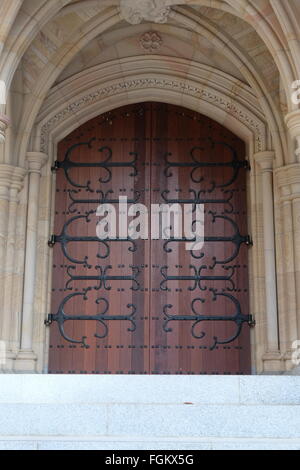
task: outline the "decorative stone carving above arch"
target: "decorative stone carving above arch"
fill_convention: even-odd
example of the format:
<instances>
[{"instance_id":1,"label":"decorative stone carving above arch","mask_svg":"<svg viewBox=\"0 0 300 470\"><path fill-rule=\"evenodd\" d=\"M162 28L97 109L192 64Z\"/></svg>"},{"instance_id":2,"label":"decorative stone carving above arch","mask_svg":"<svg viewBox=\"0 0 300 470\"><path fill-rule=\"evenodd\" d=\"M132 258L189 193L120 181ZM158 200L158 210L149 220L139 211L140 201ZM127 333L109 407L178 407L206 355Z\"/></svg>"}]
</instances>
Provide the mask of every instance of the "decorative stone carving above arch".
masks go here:
<instances>
[{"instance_id":1,"label":"decorative stone carving above arch","mask_svg":"<svg viewBox=\"0 0 300 470\"><path fill-rule=\"evenodd\" d=\"M120 11L121 17L131 24L140 24L143 20L158 23L163 23L167 22L171 10L170 6L166 6L167 1L163 0L120 0Z\"/></svg>"},{"instance_id":2,"label":"decorative stone carving above arch","mask_svg":"<svg viewBox=\"0 0 300 470\"><path fill-rule=\"evenodd\" d=\"M151 31L144 33L140 38L139 43L142 50L150 53L154 53L158 51L161 47L163 41L160 35L155 31Z\"/></svg>"}]
</instances>

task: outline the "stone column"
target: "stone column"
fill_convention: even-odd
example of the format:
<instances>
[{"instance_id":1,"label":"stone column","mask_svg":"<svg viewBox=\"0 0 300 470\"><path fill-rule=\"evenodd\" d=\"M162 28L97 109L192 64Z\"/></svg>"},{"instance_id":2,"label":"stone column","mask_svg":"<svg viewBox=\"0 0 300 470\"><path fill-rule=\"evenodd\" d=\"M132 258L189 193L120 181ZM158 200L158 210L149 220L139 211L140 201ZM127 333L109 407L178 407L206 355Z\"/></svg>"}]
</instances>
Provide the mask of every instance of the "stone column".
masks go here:
<instances>
[{"instance_id":1,"label":"stone column","mask_svg":"<svg viewBox=\"0 0 300 470\"><path fill-rule=\"evenodd\" d=\"M294 146L294 158L289 160L292 164L280 169L279 178L279 184L282 197L287 204L289 203L292 215L292 237L293 239L294 269L295 301L294 310L294 326L297 325L297 340L300 341L300 254L299 244L300 238L300 181L300 172L299 168L300 160L300 108L286 115L285 120L288 130ZM291 344L295 339L295 334L291 336ZM295 366L290 362L290 368Z\"/></svg>"},{"instance_id":2,"label":"stone column","mask_svg":"<svg viewBox=\"0 0 300 470\"><path fill-rule=\"evenodd\" d=\"M7 263L12 262L15 246L10 242L13 240L16 215L15 213L14 220L11 219L11 210L14 205L14 199L17 199L17 195L22 187L22 182L26 172L24 169L16 167L10 165L0 164L0 282L2 290L2 294L0 298L0 337L2 350L5 349L5 361L1 361L0 370L12 370L11 358L9 354L9 327L12 310L8 306L8 294L6 287L9 280L9 273L7 269ZM5 348L2 347L4 343Z\"/></svg>"},{"instance_id":3,"label":"stone column","mask_svg":"<svg viewBox=\"0 0 300 470\"><path fill-rule=\"evenodd\" d=\"M276 263L275 238L274 205L273 182L273 166L275 155L273 151L259 152L255 156L255 162L259 165L261 174L263 217L264 253L265 277L266 313L266 319L267 347L263 359L265 372L274 372L280 371L282 367L281 360L281 355L279 351L278 311L277 294Z\"/></svg>"},{"instance_id":4,"label":"stone column","mask_svg":"<svg viewBox=\"0 0 300 470\"><path fill-rule=\"evenodd\" d=\"M290 307L287 311L286 317L286 321L289 326L289 349L286 359L288 362L287 369L293 368L293 364L290 361L293 350L292 347L294 341L300 340L300 162L280 168L276 171L277 183L279 188L283 213L285 217L284 222L285 226L291 227L286 239L286 251L289 255L288 273L286 275L289 281L287 287L287 302Z\"/></svg>"},{"instance_id":5,"label":"stone column","mask_svg":"<svg viewBox=\"0 0 300 470\"><path fill-rule=\"evenodd\" d=\"M40 183L41 170L48 157L44 153L36 152L28 152L27 155L29 179L28 209L27 216L26 247L25 257L24 280L23 306L22 317L21 347L17 357L15 367L16 371L35 371L36 356L33 350L33 333L34 311L35 282L36 272L37 242L38 219Z\"/></svg>"},{"instance_id":6,"label":"stone column","mask_svg":"<svg viewBox=\"0 0 300 470\"><path fill-rule=\"evenodd\" d=\"M0 164L0 282L3 287L3 283L4 284L6 251L8 218L9 204L10 187L13 173L13 167L9 165ZM0 301L0 321L1 337L2 333L4 314L4 310L3 297Z\"/></svg>"},{"instance_id":7,"label":"stone column","mask_svg":"<svg viewBox=\"0 0 300 470\"><path fill-rule=\"evenodd\" d=\"M12 299L14 291L14 279L15 257L15 251L17 212L19 201L19 194L23 186L23 181L26 174L26 170L22 168L16 167L13 170L9 194L9 202L8 225L7 232L6 255L5 270L3 284L4 293L3 298L3 308L4 312L1 337L6 345L6 362L3 368L6 371L13 371L13 359L15 358L15 354L11 351L10 335L11 331L11 321L15 316L12 310Z\"/></svg>"},{"instance_id":8,"label":"stone column","mask_svg":"<svg viewBox=\"0 0 300 470\"><path fill-rule=\"evenodd\" d=\"M293 218L293 233L295 264L296 289L297 301L297 306L298 328L298 340L300 340L300 276L300 179L299 164L296 171L294 167L293 175L291 179L292 206Z\"/></svg>"}]
</instances>

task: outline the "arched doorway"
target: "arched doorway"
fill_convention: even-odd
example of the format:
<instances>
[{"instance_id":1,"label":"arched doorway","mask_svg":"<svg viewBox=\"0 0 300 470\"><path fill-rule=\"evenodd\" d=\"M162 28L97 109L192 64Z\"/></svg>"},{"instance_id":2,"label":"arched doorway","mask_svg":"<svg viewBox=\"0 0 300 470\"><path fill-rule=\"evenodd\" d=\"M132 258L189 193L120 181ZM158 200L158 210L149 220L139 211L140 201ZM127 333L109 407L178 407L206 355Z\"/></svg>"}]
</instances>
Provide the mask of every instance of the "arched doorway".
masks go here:
<instances>
[{"instance_id":1,"label":"arched doorway","mask_svg":"<svg viewBox=\"0 0 300 470\"><path fill-rule=\"evenodd\" d=\"M250 354L248 272L247 246L250 242L247 232L246 176L248 168L243 142L219 124L204 116L177 106L158 103L145 103L123 107L95 118L74 131L59 144L55 169L57 173L53 272L49 373L153 374L250 374ZM119 196L127 196L129 204L143 204L149 209L154 204L204 205L205 219L204 247L197 251L186 250L186 236L161 239L133 240L124 235L122 240L99 241L96 232L98 218L95 212L100 203L114 205L119 210Z\"/></svg>"}]
</instances>

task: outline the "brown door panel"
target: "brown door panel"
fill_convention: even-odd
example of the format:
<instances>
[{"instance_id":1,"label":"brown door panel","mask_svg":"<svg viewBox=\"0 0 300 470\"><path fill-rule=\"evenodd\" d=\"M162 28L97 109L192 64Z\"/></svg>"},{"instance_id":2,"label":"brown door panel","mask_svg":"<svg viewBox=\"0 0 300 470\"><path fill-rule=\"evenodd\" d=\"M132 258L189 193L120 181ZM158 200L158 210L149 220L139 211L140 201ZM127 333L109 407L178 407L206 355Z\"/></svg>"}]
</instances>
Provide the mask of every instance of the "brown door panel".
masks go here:
<instances>
[{"instance_id":1,"label":"brown door panel","mask_svg":"<svg viewBox=\"0 0 300 470\"><path fill-rule=\"evenodd\" d=\"M207 117L175 106L156 103L146 103L124 107L91 120L72 133L59 144L58 153L59 168L56 173L56 209L54 234L68 236L73 240L66 243L64 236L59 237L54 247L52 313L60 312L60 321L51 324L49 373L215 374L235 374L250 373L250 337L248 325L243 323L241 333L233 342L225 343L238 332L238 321L226 321L227 317L236 319L249 314L248 274L248 249L242 239L247 233L246 184L246 169L242 168L245 154L244 144L227 130ZM116 209L118 196L128 196L129 202L143 203L150 210L151 204L195 202L205 204L205 243L201 251L192 252L185 249L185 241L147 240L99 242L96 237L97 218L95 212L99 202L113 202ZM83 318L62 322L62 313ZM64 328L64 338L57 324ZM95 319L84 320L84 316L91 316ZM81 338L89 347L82 347ZM212 321L215 316L223 318ZM58 308L65 302L63 309Z\"/></svg>"}]
</instances>

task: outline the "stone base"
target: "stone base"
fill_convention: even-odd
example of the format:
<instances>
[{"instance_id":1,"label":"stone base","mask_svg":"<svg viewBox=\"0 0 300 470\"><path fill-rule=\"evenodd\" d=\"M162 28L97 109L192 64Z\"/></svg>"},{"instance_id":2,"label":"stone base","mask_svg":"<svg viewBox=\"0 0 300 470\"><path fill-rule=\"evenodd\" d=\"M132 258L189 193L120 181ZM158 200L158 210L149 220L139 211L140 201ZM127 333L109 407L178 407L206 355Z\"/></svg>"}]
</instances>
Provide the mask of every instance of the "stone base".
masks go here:
<instances>
[{"instance_id":1,"label":"stone base","mask_svg":"<svg viewBox=\"0 0 300 470\"><path fill-rule=\"evenodd\" d=\"M264 372L262 373L269 374L280 374L284 372L285 372L285 368L281 353L278 351L266 352L263 356Z\"/></svg>"},{"instance_id":2,"label":"stone base","mask_svg":"<svg viewBox=\"0 0 300 470\"><path fill-rule=\"evenodd\" d=\"M290 375L295 376L300 376L300 366L296 366L298 367L295 367L286 374Z\"/></svg>"},{"instance_id":3,"label":"stone base","mask_svg":"<svg viewBox=\"0 0 300 470\"><path fill-rule=\"evenodd\" d=\"M0 373L13 373L14 369L14 365L16 356L12 351L8 351L5 353L5 357L3 361L0 361Z\"/></svg>"},{"instance_id":4,"label":"stone base","mask_svg":"<svg viewBox=\"0 0 300 470\"><path fill-rule=\"evenodd\" d=\"M14 371L20 373L35 373L36 371L37 357L33 351L27 351L23 350L18 353L15 360L14 367Z\"/></svg>"}]
</instances>

